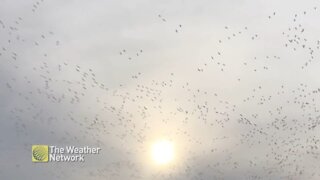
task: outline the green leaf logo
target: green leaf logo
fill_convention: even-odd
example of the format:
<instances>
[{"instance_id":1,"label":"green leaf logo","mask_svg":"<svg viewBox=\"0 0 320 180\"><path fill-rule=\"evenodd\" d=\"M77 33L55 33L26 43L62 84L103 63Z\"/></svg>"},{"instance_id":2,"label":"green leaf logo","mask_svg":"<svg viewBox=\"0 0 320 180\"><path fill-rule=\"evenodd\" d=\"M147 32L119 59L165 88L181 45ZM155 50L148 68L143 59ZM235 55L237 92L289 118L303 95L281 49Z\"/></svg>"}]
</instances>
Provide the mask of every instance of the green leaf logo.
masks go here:
<instances>
[{"instance_id":1,"label":"green leaf logo","mask_svg":"<svg viewBox=\"0 0 320 180\"><path fill-rule=\"evenodd\" d=\"M33 145L32 148L32 161L35 162L48 162L48 146L46 145Z\"/></svg>"}]
</instances>

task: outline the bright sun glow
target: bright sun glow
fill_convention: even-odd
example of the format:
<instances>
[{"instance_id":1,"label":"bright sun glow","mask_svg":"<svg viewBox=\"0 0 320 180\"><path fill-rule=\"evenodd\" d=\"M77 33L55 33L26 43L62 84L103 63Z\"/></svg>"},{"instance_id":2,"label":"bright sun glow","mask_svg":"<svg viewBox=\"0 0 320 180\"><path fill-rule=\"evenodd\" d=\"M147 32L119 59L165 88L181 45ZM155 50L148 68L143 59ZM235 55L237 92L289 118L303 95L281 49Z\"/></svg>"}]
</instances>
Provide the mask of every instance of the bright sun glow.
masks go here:
<instances>
[{"instance_id":1,"label":"bright sun glow","mask_svg":"<svg viewBox=\"0 0 320 180\"><path fill-rule=\"evenodd\" d=\"M152 147L152 157L154 161L158 164L162 165L170 163L173 160L174 156L174 148L173 143L167 140L160 140L162 141L157 141Z\"/></svg>"}]
</instances>

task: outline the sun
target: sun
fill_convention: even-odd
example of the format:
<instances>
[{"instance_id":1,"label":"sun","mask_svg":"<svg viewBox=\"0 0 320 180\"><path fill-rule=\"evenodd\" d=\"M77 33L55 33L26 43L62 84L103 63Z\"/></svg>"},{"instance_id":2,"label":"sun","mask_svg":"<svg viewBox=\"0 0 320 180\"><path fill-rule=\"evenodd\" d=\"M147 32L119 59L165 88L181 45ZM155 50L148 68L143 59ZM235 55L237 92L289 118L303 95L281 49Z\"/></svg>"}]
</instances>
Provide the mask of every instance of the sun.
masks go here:
<instances>
[{"instance_id":1,"label":"sun","mask_svg":"<svg viewBox=\"0 0 320 180\"><path fill-rule=\"evenodd\" d=\"M160 140L156 142L155 142L152 147L152 158L156 164L163 165L168 164L173 161L174 157L174 146L172 142L167 140Z\"/></svg>"}]
</instances>

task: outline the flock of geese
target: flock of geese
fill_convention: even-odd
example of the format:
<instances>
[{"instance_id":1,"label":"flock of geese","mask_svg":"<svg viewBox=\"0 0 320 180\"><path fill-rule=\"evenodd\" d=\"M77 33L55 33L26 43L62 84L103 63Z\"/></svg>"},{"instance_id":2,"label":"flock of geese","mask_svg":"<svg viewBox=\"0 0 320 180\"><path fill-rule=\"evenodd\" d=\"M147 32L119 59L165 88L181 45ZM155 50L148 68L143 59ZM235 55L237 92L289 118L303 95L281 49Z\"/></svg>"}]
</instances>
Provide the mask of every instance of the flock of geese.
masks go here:
<instances>
[{"instance_id":1,"label":"flock of geese","mask_svg":"<svg viewBox=\"0 0 320 180\"><path fill-rule=\"evenodd\" d=\"M21 149L22 153L13 155L17 160L7 162L9 170L0 170L0 179L13 177L31 179L41 179L46 176L55 179L177 179L213 179L308 179L313 180L320 179L320 85L313 74L302 80L293 73L291 82L273 81L272 77L279 72L286 72L287 67L301 74L308 74L314 67L318 67L320 37L316 38L317 19L313 19L314 26L303 22L311 16L320 17L320 13L315 6L309 9L289 14L290 18L287 29L277 28L277 24L271 24L280 17L279 12L271 12L262 22L272 30L277 29L278 34L273 34L277 41L278 53L269 50L266 44L268 29L260 30L252 25L238 28L232 24L220 27L222 35L214 42L207 40L214 45L206 59L192 59L198 66L188 66L189 61L156 76L142 67L132 75L125 71L133 64L151 60L148 48L140 45L137 49L124 48L114 52L115 61L122 62L124 80L110 75L113 70L111 66L104 67L106 77L101 76L100 67L86 66L65 60L48 61L51 55L51 48L59 49L64 48L64 40L49 29L32 38L25 35L24 17L18 17L13 20L5 17L0 17L0 75L0 91L3 100L1 113L10 115L1 117L1 124L12 124L13 137L1 138L0 142L6 144L9 140ZM31 159L22 156L31 152L31 144L40 144L61 145L89 145L102 147L101 155L89 156L84 164L46 164L44 169L40 164L31 164ZM172 140L177 147L177 159L167 170L152 168L148 165L148 147L157 133ZM264 51L248 53L244 56L235 57L229 56L234 52L227 47L240 42L241 46L255 47ZM161 27L170 26L170 15L156 13L153 20ZM172 36L182 36L189 28L181 22L172 27ZM41 0L32 4L30 12L37 16L37 11L45 1ZM291 67L290 61L294 59L299 66ZM38 56L38 49L45 50ZM43 44L52 45L43 48ZM184 75L180 70L188 71ZM16 16L14 12L9 16ZM30 51L25 51L26 46Z\"/></svg>"}]
</instances>

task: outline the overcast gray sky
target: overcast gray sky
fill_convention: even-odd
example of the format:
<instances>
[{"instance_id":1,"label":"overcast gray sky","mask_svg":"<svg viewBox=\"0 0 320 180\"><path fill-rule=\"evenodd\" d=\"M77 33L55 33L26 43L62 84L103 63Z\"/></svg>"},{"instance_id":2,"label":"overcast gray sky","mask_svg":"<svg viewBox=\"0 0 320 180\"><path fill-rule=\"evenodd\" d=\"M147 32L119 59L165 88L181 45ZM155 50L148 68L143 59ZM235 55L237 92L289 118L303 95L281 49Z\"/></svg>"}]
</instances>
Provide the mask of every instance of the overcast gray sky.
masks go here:
<instances>
[{"instance_id":1,"label":"overcast gray sky","mask_svg":"<svg viewBox=\"0 0 320 180\"><path fill-rule=\"evenodd\" d=\"M315 180L320 179L320 127L319 98L320 88L319 54L320 40L320 2L313 0L304 1L274 0L267 1L259 0L186 0L172 1L124 0L34 1L0 0L0 179L107 179L118 180L141 179L228 179L306 179ZM31 162L31 147L34 143L62 146L97 146L103 148L99 155L87 155L85 163L35 163ZM164 138L173 141L175 148L174 161L161 167L154 163L150 157L150 148L153 143Z\"/></svg>"}]
</instances>

